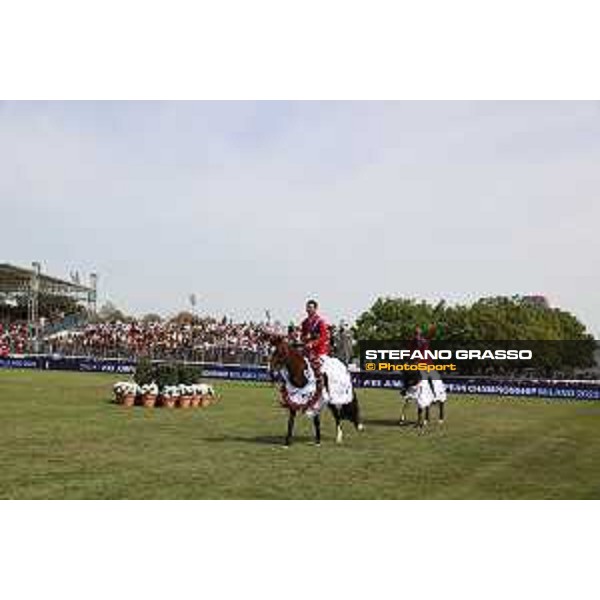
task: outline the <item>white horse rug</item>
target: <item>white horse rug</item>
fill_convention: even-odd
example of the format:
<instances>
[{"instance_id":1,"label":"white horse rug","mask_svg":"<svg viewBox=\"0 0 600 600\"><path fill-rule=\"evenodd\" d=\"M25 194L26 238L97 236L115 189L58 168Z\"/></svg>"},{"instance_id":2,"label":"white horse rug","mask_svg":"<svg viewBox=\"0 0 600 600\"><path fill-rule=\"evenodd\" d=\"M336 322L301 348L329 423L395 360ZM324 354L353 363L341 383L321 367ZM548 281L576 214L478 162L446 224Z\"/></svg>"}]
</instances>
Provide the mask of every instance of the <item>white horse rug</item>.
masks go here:
<instances>
[{"instance_id":1,"label":"white horse rug","mask_svg":"<svg viewBox=\"0 0 600 600\"><path fill-rule=\"evenodd\" d=\"M417 384L408 388L406 395L406 399L414 400L419 408L425 409L435 402L446 402L446 389L442 379L434 379L430 380L424 379Z\"/></svg>"},{"instance_id":2,"label":"white horse rug","mask_svg":"<svg viewBox=\"0 0 600 600\"><path fill-rule=\"evenodd\" d=\"M322 371L327 375L328 390L324 390L323 394L326 398L326 402L339 406L352 402L353 398L353 392L351 376L346 366L339 359L331 357L322 357Z\"/></svg>"},{"instance_id":3,"label":"white horse rug","mask_svg":"<svg viewBox=\"0 0 600 600\"><path fill-rule=\"evenodd\" d=\"M306 385L302 388L295 387L289 379L289 375L285 369L281 373L284 380L284 391L282 392L284 404L296 409L302 409L310 405L309 409L305 413L309 418L319 413L327 403L339 406L352 402L353 394L351 377L347 367L338 359L330 357L321 357L321 370L327 377L328 390L324 389L318 401L314 402L317 391L315 374L307 359L305 359L306 368L304 372L307 379Z\"/></svg>"}]
</instances>

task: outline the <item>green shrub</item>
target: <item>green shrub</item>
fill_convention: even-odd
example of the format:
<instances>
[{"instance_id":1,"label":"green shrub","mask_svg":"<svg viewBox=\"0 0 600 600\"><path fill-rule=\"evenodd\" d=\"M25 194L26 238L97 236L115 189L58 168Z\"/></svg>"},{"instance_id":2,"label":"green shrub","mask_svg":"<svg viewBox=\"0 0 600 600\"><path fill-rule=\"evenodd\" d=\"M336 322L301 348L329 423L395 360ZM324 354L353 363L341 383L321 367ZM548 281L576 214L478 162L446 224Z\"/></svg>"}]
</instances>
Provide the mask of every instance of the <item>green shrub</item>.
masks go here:
<instances>
[{"instance_id":1,"label":"green shrub","mask_svg":"<svg viewBox=\"0 0 600 600\"><path fill-rule=\"evenodd\" d=\"M178 368L177 363L163 363L158 366L156 370L156 382L161 389L166 386L176 385L179 383Z\"/></svg>"},{"instance_id":2,"label":"green shrub","mask_svg":"<svg viewBox=\"0 0 600 600\"><path fill-rule=\"evenodd\" d=\"M188 365L180 362L178 370L179 383L187 385L190 385L198 382L201 376L201 372L199 368L192 365Z\"/></svg>"},{"instance_id":3,"label":"green shrub","mask_svg":"<svg viewBox=\"0 0 600 600\"><path fill-rule=\"evenodd\" d=\"M190 385L199 382L202 374L201 369L192 365L188 365L184 363L169 362L160 364L152 370L152 381L155 381L160 387L183 384Z\"/></svg>"},{"instance_id":4,"label":"green shrub","mask_svg":"<svg viewBox=\"0 0 600 600\"><path fill-rule=\"evenodd\" d=\"M141 358L137 361L136 368L134 378L138 385L144 385L152 383L155 379L156 375L154 366L149 358Z\"/></svg>"}]
</instances>

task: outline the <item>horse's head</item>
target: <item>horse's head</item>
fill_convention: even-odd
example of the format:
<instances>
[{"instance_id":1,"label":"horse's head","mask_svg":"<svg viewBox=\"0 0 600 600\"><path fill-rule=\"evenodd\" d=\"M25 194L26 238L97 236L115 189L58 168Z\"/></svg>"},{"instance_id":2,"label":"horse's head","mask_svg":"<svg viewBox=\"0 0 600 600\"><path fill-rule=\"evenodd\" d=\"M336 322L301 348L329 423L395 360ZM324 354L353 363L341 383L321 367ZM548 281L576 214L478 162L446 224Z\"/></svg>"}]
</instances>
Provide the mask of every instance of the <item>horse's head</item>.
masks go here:
<instances>
[{"instance_id":1,"label":"horse's head","mask_svg":"<svg viewBox=\"0 0 600 600\"><path fill-rule=\"evenodd\" d=\"M299 387L303 387L306 383L306 377L304 373L305 367L304 357L296 350L290 346L288 341L285 336L278 334L268 334L265 339L272 346L273 350L270 357L269 366L271 373L279 373L286 370L293 384Z\"/></svg>"},{"instance_id":2,"label":"horse's head","mask_svg":"<svg viewBox=\"0 0 600 600\"><path fill-rule=\"evenodd\" d=\"M400 393L405 396L409 389L419 384L422 379L422 375L420 371L403 371L401 379L402 383L402 387L400 389Z\"/></svg>"},{"instance_id":3,"label":"horse's head","mask_svg":"<svg viewBox=\"0 0 600 600\"><path fill-rule=\"evenodd\" d=\"M289 351L290 349L283 335L276 334L266 334L265 339L273 349L270 357L269 366L271 371L279 371L283 369L289 356Z\"/></svg>"}]
</instances>

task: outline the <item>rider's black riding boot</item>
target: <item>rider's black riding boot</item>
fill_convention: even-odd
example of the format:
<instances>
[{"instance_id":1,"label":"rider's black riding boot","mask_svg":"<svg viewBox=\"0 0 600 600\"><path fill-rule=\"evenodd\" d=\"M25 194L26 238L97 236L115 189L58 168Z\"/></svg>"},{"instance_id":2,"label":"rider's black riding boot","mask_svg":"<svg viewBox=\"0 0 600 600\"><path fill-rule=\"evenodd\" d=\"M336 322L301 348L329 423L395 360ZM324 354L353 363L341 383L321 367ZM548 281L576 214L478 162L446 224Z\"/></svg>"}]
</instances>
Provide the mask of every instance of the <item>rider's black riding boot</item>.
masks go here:
<instances>
[{"instance_id":1,"label":"rider's black riding boot","mask_svg":"<svg viewBox=\"0 0 600 600\"><path fill-rule=\"evenodd\" d=\"M316 377L316 385L317 397L321 397L324 385L323 376L319 373Z\"/></svg>"}]
</instances>

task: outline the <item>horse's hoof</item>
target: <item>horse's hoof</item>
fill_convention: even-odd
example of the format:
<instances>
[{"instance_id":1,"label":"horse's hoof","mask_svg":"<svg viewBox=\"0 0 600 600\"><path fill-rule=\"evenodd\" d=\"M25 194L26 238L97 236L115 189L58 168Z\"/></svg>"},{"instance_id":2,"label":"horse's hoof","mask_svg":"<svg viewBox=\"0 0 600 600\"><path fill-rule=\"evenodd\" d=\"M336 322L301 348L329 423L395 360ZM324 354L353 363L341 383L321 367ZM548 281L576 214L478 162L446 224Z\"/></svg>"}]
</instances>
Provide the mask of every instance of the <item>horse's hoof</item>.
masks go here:
<instances>
[{"instance_id":1,"label":"horse's hoof","mask_svg":"<svg viewBox=\"0 0 600 600\"><path fill-rule=\"evenodd\" d=\"M359 423L357 427L357 430L360 431L364 431L365 428L363 424L361 423Z\"/></svg>"},{"instance_id":2,"label":"horse's hoof","mask_svg":"<svg viewBox=\"0 0 600 600\"><path fill-rule=\"evenodd\" d=\"M439 419L438 423L441 425L445 424L444 423L444 420L443 419Z\"/></svg>"}]
</instances>

